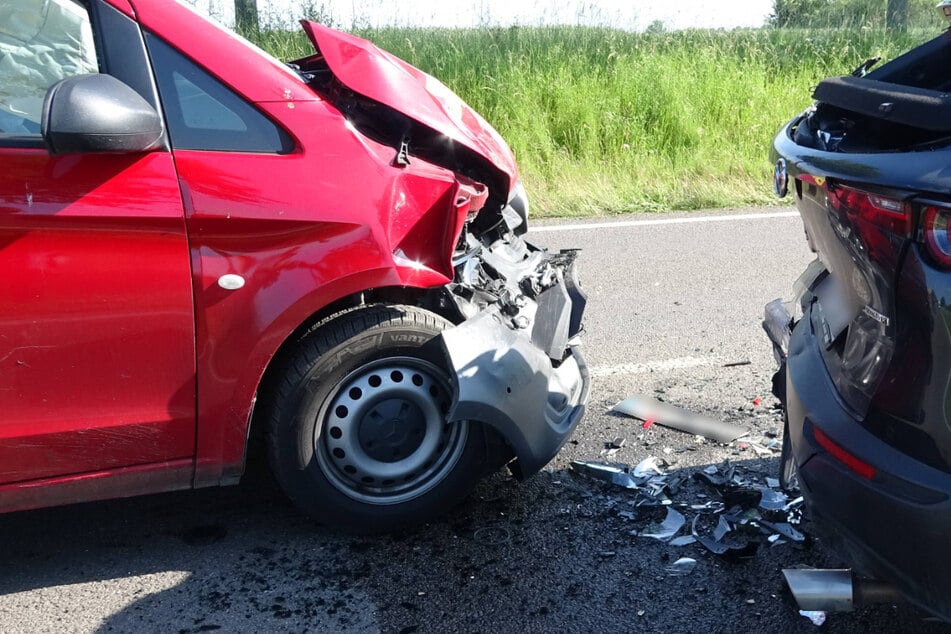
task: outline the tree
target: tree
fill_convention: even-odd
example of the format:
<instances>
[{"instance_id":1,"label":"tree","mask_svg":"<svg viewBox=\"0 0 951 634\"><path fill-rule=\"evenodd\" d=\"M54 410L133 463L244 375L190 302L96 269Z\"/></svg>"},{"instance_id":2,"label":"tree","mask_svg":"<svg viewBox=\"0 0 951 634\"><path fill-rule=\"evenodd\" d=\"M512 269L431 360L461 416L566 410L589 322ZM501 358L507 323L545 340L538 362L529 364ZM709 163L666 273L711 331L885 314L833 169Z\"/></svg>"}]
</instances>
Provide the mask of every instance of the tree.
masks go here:
<instances>
[{"instance_id":1,"label":"tree","mask_svg":"<svg viewBox=\"0 0 951 634\"><path fill-rule=\"evenodd\" d=\"M235 12L235 24L236 30L240 33L256 33L259 29L257 0L234 0Z\"/></svg>"},{"instance_id":2,"label":"tree","mask_svg":"<svg viewBox=\"0 0 951 634\"><path fill-rule=\"evenodd\" d=\"M886 29L903 32L907 29L908 23L908 0L887 0L886 17Z\"/></svg>"}]
</instances>

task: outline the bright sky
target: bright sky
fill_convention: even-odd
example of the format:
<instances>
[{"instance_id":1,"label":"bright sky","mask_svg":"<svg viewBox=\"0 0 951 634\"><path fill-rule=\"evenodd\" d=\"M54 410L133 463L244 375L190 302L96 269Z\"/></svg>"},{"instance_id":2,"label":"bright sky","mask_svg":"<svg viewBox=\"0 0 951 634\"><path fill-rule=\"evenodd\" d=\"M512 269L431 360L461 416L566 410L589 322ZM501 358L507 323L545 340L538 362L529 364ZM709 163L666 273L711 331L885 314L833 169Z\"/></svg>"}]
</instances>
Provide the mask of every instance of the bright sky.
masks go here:
<instances>
[{"instance_id":1,"label":"bright sky","mask_svg":"<svg viewBox=\"0 0 951 634\"><path fill-rule=\"evenodd\" d=\"M772 10L774 0L598 0L472 0L463 3L444 0L412 0L405 2L389 0L303 0L308 4L332 16L335 21L345 27L355 23L372 25L451 26L570 24L603 25L629 30L642 30L657 20L663 22L667 29L761 27ZM261 15L274 14L285 20L290 21L300 17L302 0L257 0ZM191 0L229 24L233 23L233 0Z\"/></svg>"}]
</instances>

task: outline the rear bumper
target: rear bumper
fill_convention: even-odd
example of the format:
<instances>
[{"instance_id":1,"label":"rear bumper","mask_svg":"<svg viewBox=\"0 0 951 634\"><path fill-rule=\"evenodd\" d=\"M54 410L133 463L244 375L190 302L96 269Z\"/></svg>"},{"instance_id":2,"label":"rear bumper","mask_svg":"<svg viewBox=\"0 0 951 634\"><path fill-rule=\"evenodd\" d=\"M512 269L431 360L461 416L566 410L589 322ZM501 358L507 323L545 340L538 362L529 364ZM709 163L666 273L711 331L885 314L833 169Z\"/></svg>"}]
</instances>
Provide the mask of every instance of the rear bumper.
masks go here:
<instances>
[{"instance_id":1,"label":"rear bumper","mask_svg":"<svg viewBox=\"0 0 951 634\"><path fill-rule=\"evenodd\" d=\"M819 339L814 331L809 309L791 333L787 358L785 403L788 416L790 438L806 503L818 527L837 547L850 564L863 573L893 582L909 600L947 620L951 617L951 477L907 456L864 429L841 401L821 355ZM850 454L875 468L872 478L863 477L824 450L815 439L816 428Z\"/></svg>"}]
</instances>

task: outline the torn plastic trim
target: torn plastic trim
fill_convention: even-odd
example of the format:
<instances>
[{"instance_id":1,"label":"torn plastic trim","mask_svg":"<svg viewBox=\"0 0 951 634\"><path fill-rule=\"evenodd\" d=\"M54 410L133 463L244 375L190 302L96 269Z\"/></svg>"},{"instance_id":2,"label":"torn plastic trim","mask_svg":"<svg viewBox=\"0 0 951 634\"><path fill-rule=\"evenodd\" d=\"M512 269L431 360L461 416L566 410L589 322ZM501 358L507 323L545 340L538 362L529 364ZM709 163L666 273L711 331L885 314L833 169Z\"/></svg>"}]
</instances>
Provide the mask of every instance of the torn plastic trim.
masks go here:
<instances>
[{"instance_id":1,"label":"torn plastic trim","mask_svg":"<svg viewBox=\"0 0 951 634\"><path fill-rule=\"evenodd\" d=\"M441 334L440 341L449 364L454 386L454 399L448 415L450 421L476 420L494 427L514 449L516 460L511 467L516 477L523 479L537 472L556 455L582 417L590 392L590 375L585 361L577 345L569 345L567 357L556 368L548 354L533 343L529 326L520 328L514 324L526 322L504 316L498 306L494 305L486 310ZM518 317L528 317L535 304L528 301Z\"/></svg>"}]
</instances>

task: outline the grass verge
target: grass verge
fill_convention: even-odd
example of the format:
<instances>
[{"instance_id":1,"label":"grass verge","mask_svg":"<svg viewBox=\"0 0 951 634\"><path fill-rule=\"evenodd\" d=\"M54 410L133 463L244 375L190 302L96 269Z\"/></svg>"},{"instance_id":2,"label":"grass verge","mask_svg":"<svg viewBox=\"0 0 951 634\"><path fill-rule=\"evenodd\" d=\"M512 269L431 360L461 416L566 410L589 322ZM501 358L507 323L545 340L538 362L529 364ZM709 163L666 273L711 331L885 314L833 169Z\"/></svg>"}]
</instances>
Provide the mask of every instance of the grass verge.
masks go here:
<instances>
[{"instance_id":1,"label":"grass verge","mask_svg":"<svg viewBox=\"0 0 951 634\"><path fill-rule=\"evenodd\" d=\"M355 32L442 80L489 120L513 147L537 215L560 216L745 206L773 203L769 149L773 136L787 120L810 104L812 88L823 77L846 74L871 56L889 59L937 34L937 29L893 35L881 30L814 30L774 29L640 33L589 27L513 27L474 29L366 29ZM266 29L251 38L278 58L290 59L313 52L303 33Z\"/></svg>"}]
</instances>

